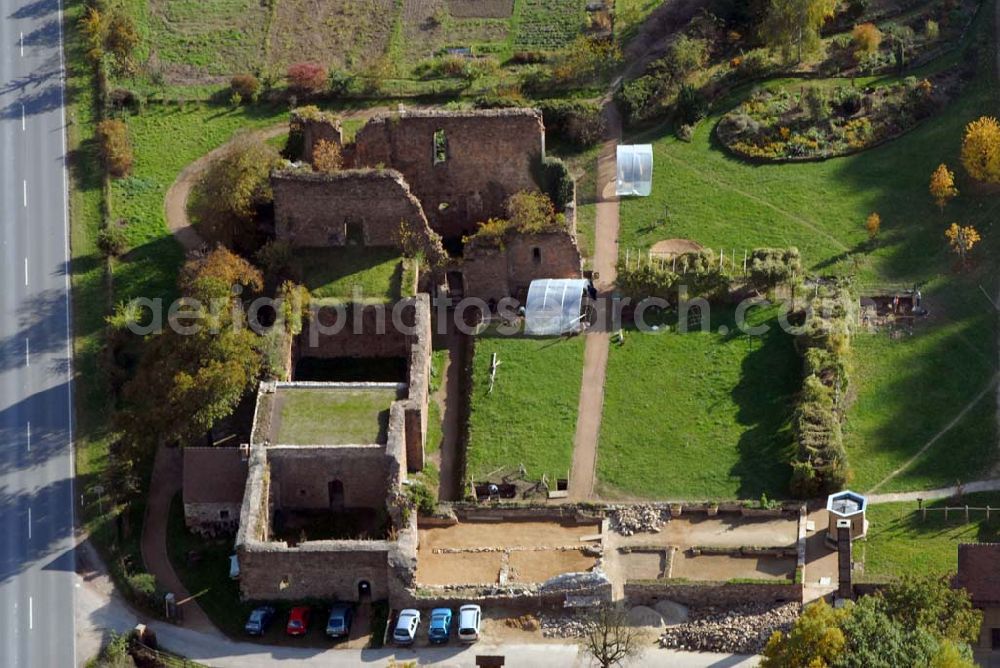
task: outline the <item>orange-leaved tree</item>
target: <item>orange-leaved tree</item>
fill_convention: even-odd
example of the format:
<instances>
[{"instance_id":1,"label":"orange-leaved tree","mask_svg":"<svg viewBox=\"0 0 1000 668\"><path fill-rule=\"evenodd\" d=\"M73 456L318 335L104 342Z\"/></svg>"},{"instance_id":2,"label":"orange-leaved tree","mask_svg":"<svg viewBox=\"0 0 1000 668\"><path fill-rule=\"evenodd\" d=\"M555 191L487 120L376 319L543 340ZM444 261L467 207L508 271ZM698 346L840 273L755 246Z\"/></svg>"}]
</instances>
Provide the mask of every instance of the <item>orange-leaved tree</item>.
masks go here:
<instances>
[{"instance_id":1,"label":"orange-leaved tree","mask_svg":"<svg viewBox=\"0 0 1000 668\"><path fill-rule=\"evenodd\" d=\"M960 256L963 264L966 263L968 254L979 241L981 241L981 237L977 230L972 226L962 226L957 223L952 223L950 227L945 231L945 235L949 241L950 248Z\"/></svg>"},{"instance_id":2,"label":"orange-leaved tree","mask_svg":"<svg viewBox=\"0 0 1000 668\"><path fill-rule=\"evenodd\" d=\"M879 214L873 211L867 218L865 223L865 227L869 235L869 239L873 240L879 235L881 224L881 218Z\"/></svg>"},{"instance_id":3,"label":"orange-leaved tree","mask_svg":"<svg viewBox=\"0 0 1000 668\"><path fill-rule=\"evenodd\" d=\"M954 183L954 173L942 162L931 175L929 186L929 191L939 209L943 212L944 207L952 198L956 197L959 193Z\"/></svg>"},{"instance_id":4,"label":"orange-leaved tree","mask_svg":"<svg viewBox=\"0 0 1000 668\"><path fill-rule=\"evenodd\" d=\"M1000 124L995 117L982 117L966 125L961 151L961 158L963 165L971 177L979 181L990 183L1000 183Z\"/></svg>"},{"instance_id":5,"label":"orange-leaved tree","mask_svg":"<svg viewBox=\"0 0 1000 668\"><path fill-rule=\"evenodd\" d=\"M325 173L331 174L340 170L342 166L342 154L340 145L334 142L322 139L317 142L313 150L313 166L315 171Z\"/></svg>"}]
</instances>

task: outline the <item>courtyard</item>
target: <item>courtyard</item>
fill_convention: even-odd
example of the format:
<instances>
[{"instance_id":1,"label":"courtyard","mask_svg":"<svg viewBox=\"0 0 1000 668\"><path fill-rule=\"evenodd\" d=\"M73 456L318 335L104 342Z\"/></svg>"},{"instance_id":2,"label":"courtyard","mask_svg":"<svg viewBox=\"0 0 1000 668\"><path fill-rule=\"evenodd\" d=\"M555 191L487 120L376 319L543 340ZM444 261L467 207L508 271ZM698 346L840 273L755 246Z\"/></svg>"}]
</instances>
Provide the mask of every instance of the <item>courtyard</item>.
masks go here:
<instances>
[{"instance_id":1,"label":"courtyard","mask_svg":"<svg viewBox=\"0 0 1000 668\"><path fill-rule=\"evenodd\" d=\"M387 436L389 407L398 395L399 390L391 388L368 389L334 388L286 387L276 391L272 409L271 443L286 445L329 445L384 444Z\"/></svg>"}]
</instances>

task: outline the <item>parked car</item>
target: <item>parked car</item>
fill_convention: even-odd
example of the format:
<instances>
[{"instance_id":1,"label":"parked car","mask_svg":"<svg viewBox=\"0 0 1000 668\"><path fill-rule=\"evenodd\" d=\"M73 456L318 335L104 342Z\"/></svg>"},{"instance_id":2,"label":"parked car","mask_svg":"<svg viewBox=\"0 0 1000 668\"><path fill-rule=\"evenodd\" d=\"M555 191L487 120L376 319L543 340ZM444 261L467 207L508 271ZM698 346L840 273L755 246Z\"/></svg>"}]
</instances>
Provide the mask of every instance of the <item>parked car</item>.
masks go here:
<instances>
[{"instance_id":1,"label":"parked car","mask_svg":"<svg viewBox=\"0 0 1000 668\"><path fill-rule=\"evenodd\" d=\"M393 640L398 645L409 645L413 644L421 618L420 611L413 609L405 609L400 612L393 634Z\"/></svg>"},{"instance_id":2,"label":"parked car","mask_svg":"<svg viewBox=\"0 0 1000 668\"><path fill-rule=\"evenodd\" d=\"M286 633L291 636L301 636L307 634L310 615L310 608L306 606L296 606L290 611L286 628Z\"/></svg>"},{"instance_id":3,"label":"parked car","mask_svg":"<svg viewBox=\"0 0 1000 668\"><path fill-rule=\"evenodd\" d=\"M261 606L252 610L244 628L247 634L257 636L261 636L266 632L267 628L273 620L276 611L273 606Z\"/></svg>"},{"instance_id":4,"label":"parked car","mask_svg":"<svg viewBox=\"0 0 1000 668\"><path fill-rule=\"evenodd\" d=\"M452 611L448 608L435 608L431 613L428 631L428 635L430 643L447 643L450 638L450 634L452 618Z\"/></svg>"},{"instance_id":5,"label":"parked car","mask_svg":"<svg viewBox=\"0 0 1000 668\"><path fill-rule=\"evenodd\" d=\"M459 640L463 642L476 642L480 636L481 610L480 606L469 604L461 607L459 612L458 635Z\"/></svg>"},{"instance_id":6,"label":"parked car","mask_svg":"<svg viewBox=\"0 0 1000 668\"><path fill-rule=\"evenodd\" d=\"M353 610L351 605L344 603L337 603L332 606L328 619L326 627L326 633L328 637L335 638L345 638L349 636L353 614Z\"/></svg>"}]
</instances>

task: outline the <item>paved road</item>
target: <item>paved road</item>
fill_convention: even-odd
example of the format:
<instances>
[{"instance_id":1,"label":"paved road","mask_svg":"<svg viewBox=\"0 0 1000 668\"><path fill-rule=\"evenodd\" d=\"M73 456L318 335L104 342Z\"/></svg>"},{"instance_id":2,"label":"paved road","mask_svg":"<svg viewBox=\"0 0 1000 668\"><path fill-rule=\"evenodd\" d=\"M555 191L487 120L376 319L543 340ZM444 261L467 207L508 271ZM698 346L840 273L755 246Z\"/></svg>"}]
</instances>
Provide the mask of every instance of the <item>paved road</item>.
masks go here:
<instances>
[{"instance_id":1,"label":"paved road","mask_svg":"<svg viewBox=\"0 0 1000 668\"><path fill-rule=\"evenodd\" d=\"M64 666L75 665L74 617L73 496L72 436L66 187L60 8L57 0L0 0L0 663L6 668Z\"/></svg>"}]
</instances>

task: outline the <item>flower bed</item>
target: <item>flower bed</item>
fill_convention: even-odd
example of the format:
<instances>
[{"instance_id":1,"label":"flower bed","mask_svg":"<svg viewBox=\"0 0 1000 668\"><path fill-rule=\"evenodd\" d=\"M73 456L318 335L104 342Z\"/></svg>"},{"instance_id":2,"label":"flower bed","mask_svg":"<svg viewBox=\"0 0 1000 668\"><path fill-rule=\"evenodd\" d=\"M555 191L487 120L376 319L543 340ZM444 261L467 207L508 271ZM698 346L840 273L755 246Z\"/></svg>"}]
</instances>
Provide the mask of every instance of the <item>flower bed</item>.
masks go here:
<instances>
[{"instance_id":1,"label":"flower bed","mask_svg":"<svg viewBox=\"0 0 1000 668\"><path fill-rule=\"evenodd\" d=\"M761 89L721 119L716 130L720 141L732 152L746 158L768 161L816 160L844 155L866 149L903 133L941 108L957 87L958 78L953 75L939 75L930 79L918 80L912 77L888 86L855 87L846 84L831 88L804 86L798 89Z\"/></svg>"}]
</instances>

